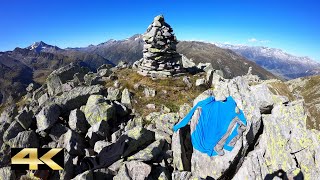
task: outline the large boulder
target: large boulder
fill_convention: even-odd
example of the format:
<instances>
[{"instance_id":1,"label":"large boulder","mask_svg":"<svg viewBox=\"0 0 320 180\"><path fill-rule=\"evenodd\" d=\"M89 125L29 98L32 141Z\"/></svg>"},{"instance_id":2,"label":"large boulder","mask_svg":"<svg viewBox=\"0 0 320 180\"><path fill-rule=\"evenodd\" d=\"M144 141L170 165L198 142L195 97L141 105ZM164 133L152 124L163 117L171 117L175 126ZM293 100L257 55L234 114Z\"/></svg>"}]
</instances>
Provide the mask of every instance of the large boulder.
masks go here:
<instances>
[{"instance_id":1,"label":"large boulder","mask_svg":"<svg viewBox=\"0 0 320 180\"><path fill-rule=\"evenodd\" d=\"M81 110L77 109L75 109L70 112L69 119L68 123L70 128L75 131L83 134L87 133L89 126L88 122L87 122L84 114Z\"/></svg>"},{"instance_id":2,"label":"large boulder","mask_svg":"<svg viewBox=\"0 0 320 180\"><path fill-rule=\"evenodd\" d=\"M189 127L186 128L183 128L174 133L172 137L172 141L173 161L173 166L175 170L182 171L190 171L191 169L191 160L190 147L192 148L191 142L190 141L190 137L188 140L188 136L190 136L190 127L188 132L187 128ZM188 152L189 150L189 154Z\"/></svg>"},{"instance_id":3,"label":"large boulder","mask_svg":"<svg viewBox=\"0 0 320 180\"><path fill-rule=\"evenodd\" d=\"M132 129L131 129L124 133L125 136L126 134L129 138L128 147L124 153L123 156L125 157L129 155L139 149L143 146L148 145L153 141L155 140L155 136L154 132L153 132L141 127L136 127Z\"/></svg>"},{"instance_id":4,"label":"large boulder","mask_svg":"<svg viewBox=\"0 0 320 180\"><path fill-rule=\"evenodd\" d=\"M39 140L35 132L31 130L32 131L23 131L19 133L16 137L10 140L9 139L8 145L12 148L35 148L39 147Z\"/></svg>"},{"instance_id":5,"label":"large boulder","mask_svg":"<svg viewBox=\"0 0 320 180\"><path fill-rule=\"evenodd\" d=\"M92 125L93 126L89 128L87 134L86 133L86 137L88 140L90 145L93 147L97 141L102 140L108 139L106 138L110 136L110 128L108 123L106 122L108 121L100 121L96 123Z\"/></svg>"},{"instance_id":6,"label":"large boulder","mask_svg":"<svg viewBox=\"0 0 320 180\"><path fill-rule=\"evenodd\" d=\"M163 146L164 146L164 140L159 140L152 143L148 146L145 148L141 150L137 153L127 158L129 160L133 160L142 161L146 162L154 160L161 154Z\"/></svg>"},{"instance_id":7,"label":"large boulder","mask_svg":"<svg viewBox=\"0 0 320 180\"><path fill-rule=\"evenodd\" d=\"M115 118L115 109L114 105L108 103L105 98L101 95L91 95L88 100L86 105L84 109L84 113L87 120L90 125L92 125L98 122L103 121L107 121Z\"/></svg>"},{"instance_id":8,"label":"large boulder","mask_svg":"<svg viewBox=\"0 0 320 180\"><path fill-rule=\"evenodd\" d=\"M17 121L13 121L4 133L3 136L3 142L7 143L9 140L17 136L19 132L24 131L24 129Z\"/></svg>"},{"instance_id":9,"label":"large boulder","mask_svg":"<svg viewBox=\"0 0 320 180\"><path fill-rule=\"evenodd\" d=\"M42 108L42 109L36 116L37 125L37 129L38 131L42 131L50 128L58 121L60 114L60 108L58 105L54 104L50 104L46 106Z\"/></svg>"},{"instance_id":10,"label":"large boulder","mask_svg":"<svg viewBox=\"0 0 320 180\"><path fill-rule=\"evenodd\" d=\"M26 109L23 109L22 112L19 113L15 118L17 122L19 122L22 127L27 130L29 128L33 121L33 112Z\"/></svg>"},{"instance_id":11,"label":"large boulder","mask_svg":"<svg viewBox=\"0 0 320 180\"><path fill-rule=\"evenodd\" d=\"M309 130L306 127L306 118L307 118L302 101L295 101L287 105L279 104L274 107L271 114L263 116L263 132L260 137L259 142L252 152L249 153L242 165L234 177L234 179L255 179L263 177L275 177L272 175L281 173L286 174L287 178L291 179L304 177L306 179L316 179L320 177L319 160L318 158L320 154L320 135L319 131Z\"/></svg>"},{"instance_id":12,"label":"large boulder","mask_svg":"<svg viewBox=\"0 0 320 180\"><path fill-rule=\"evenodd\" d=\"M226 151L224 156L216 156L210 157L194 149L191 160L191 171L193 176L203 178L210 177L217 179L241 165L239 162L243 161L245 156L242 156L247 153L250 145L254 144L261 128L261 114L260 109L264 109L267 106L271 107L276 104L280 104L284 102L283 98L272 94L268 88L252 86L249 86L249 81L244 77L237 77L233 79L226 79L215 84L214 90L208 90L198 96L194 101L194 105L210 96L214 96L216 100L222 100L231 95L236 102L238 107L243 111L247 120L247 128L243 135L237 142L235 146L231 152ZM256 89L263 89L263 91L256 91Z\"/></svg>"},{"instance_id":13,"label":"large boulder","mask_svg":"<svg viewBox=\"0 0 320 180\"><path fill-rule=\"evenodd\" d=\"M52 96L62 92L62 84L66 83L68 80L72 80L74 74L80 71L80 66L73 63L70 64L54 71L49 75L46 81L46 82L48 89L48 93Z\"/></svg>"},{"instance_id":14,"label":"large boulder","mask_svg":"<svg viewBox=\"0 0 320 180\"><path fill-rule=\"evenodd\" d=\"M54 100L55 103L61 107L63 112L68 112L75 109L79 108L87 103L87 101L90 95L96 94L100 94L102 91L103 87L100 85L95 85L93 86L88 86L90 87L82 86L76 87L74 88L70 91L66 92L61 95L56 97Z\"/></svg>"},{"instance_id":15,"label":"large boulder","mask_svg":"<svg viewBox=\"0 0 320 180\"><path fill-rule=\"evenodd\" d=\"M131 162L126 162L120 169L118 173L114 178L114 180L143 180L147 179L147 178L151 172L151 166L142 162L134 161L129 161Z\"/></svg>"},{"instance_id":16,"label":"large boulder","mask_svg":"<svg viewBox=\"0 0 320 180\"><path fill-rule=\"evenodd\" d=\"M79 156L84 155L85 151L85 142L83 138L77 133L71 130L69 130L59 138L58 143L58 147L66 149L70 155L74 155Z\"/></svg>"},{"instance_id":17,"label":"large boulder","mask_svg":"<svg viewBox=\"0 0 320 180\"><path fill-rule=\"evenodd\" d=\"M75 173L74 171L75 167L73 163L73 160L74 156L72 156L67 152L65 150L64 155L64 170L59 171L60 179L72 179L70 178L74 177L74 173Z\"/></svg>"},{"instance_id":18,"label":"large boulder","mask_svg":"<svg viewBox=\"0 0 320 180\"><path fill-rule=\"evenodd\" d=\"M154 121L155 125L156 125L156 129L160 130L170 135L174 134L173 133L172 127L179 121L179 115L176 113L169 113L165 114L161 114L158 118L158 119Z\"/></svg>"},{"instance_id":19,"label":"large boulder","mask_svg":"<svg viewBox=\"0 0 320 180\"><path fill-rule=\"evenodd\" d=\"M70 129L64 125L60 123L56 123L50 130L49 134L49 138L50 136L52 140L56 141L60 140L58 139Z\"/></svg>"}]
</instances>

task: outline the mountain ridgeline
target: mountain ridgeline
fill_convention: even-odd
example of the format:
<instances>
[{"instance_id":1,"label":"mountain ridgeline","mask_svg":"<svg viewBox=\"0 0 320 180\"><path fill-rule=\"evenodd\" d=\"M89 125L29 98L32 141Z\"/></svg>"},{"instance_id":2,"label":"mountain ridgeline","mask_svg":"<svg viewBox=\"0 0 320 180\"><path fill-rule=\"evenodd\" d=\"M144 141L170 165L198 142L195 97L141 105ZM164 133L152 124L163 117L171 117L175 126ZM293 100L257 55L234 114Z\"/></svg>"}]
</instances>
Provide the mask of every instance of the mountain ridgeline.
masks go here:
<instances>
[{"instance_id":1,"label":"mountain ridgeline","mask_svg":"<svg viewBox=\"0 0 320 180\"><path fill-rule=\"evenodd\" d=\"M130 64L142 58L143 42L141 35L136 35L124 40L110 40L95 46L93 45L82 48L70 48L62 49L56 46L49 45L41 41L34 43L26 48L15 48L13 51L1 52L0 57L0 69L1 67L0 82L4 85L0 87L0 99L2 103L10 99L14 99L19 96L24 94L24 90L30 82L34 82L38 84L42 84L47 76L54 70L59 68L72 62L78 63L89 68L93 71L103 64L118 64L121 60ZM262 79L276 78L276 76L254 63L235 53L230 50L223 49L211 44L193 41L180 41L177 45L177 52L183 54L190 59L197 63L201 62L206 63L211 63L214 69L222 70L226 78L231 78L237 76L246 74L249 68L252 67L252 73L257 75Z\"/></svg>"},{"instance_id":2,"label":"mountain ridgeline","mask_svg":"<svg viewBox=\"0 0 320 180\"><path fill-rule=\"evenodd\" d=\"M212 44L194 41L179 41L177 45L177 53L184 54L187 58L191 59L196 63L211 63L214 69L222 70L227 78L231 78L237 76L246 74L250 65L253 69L253 74L256 74L260 76L260 78L265 79L276 78L273 74L267 71L256 64L235 53L231 51L220 48ZM143 51L143 41L141 35L135 35L125 40L110 40L104 43L102 43L96 46L91 46L84 48L76 48L76 50L90 53L94 53L106 58L110 60L116 64L120 61L125 61L129 63L132 63L142 58L143 56L142 49Z\"/></svg>"},{"instance_id":3,"label":"mountain ridgeline","mask_svg":"<svg viewBox=\"0 0 320 180\"><path fill-rule=\"evenodd\" d=\"M285 79L291 79L308 76L316 75L320 74L320 63L313 60L307 57L300 57L294 56L283 51L279 49L265 47L253 46L238 45L220 44L216 45L222 48L229 49L246 58L256 63L262 67L268 70L274 74L279 76Z\"/></svg>"}]
</instances>

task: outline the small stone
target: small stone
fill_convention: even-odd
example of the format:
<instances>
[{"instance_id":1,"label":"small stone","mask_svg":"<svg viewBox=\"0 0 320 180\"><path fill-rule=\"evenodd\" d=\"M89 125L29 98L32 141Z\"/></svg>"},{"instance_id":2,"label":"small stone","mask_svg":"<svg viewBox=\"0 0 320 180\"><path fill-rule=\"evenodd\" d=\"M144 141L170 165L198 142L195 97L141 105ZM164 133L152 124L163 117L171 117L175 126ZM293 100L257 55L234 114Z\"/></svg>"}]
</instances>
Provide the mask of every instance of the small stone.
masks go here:
<instances>
[{"instance_id":1,"label":"small stone","mask_svg":"<svg viewBox=\"0 0 320 180\"><path fill-rule=\"evenodd\" d=\"M94 150L96 153L100 153L101 150L105 147L111 144L111 143L104 140L100 141L97 141L94 146Z\"/></svg>"},{"instance_id":2,"label":"small stone","mask_svg":"<svg viewBox=\"0 0 320 180\"><path fill-rule=\"evenodd\" d=\"M147 87L144 89L144 93L146 97L155 97L156 93L157 92L153 89L151 88L147 88Z\"/></svg>"},{"instance_id":3,"label":"small stone","mask_svg":"<svg viewBox=\"0 0 320 180\"><path fill-rule=\"evenodd\" d=\"M206 81L203 77L202 79L198 79L196 80L196 84L194 84L198 87L201 86L205 86L206 85Z\"/></svg>"},{"instance_id":4,"label":"small stone","mask_svg":"<svg viewBox=\"0 0 320 180\"><path fill-rule=\"evenodd\" d=\"M156 109L156 108L155 104L148 104L145 106L149 109Z\"/></svg>"},{"instance_id":5,"label":"small stone","mask_svg":"<svg viewBox=\"0 0 320 180\"><path fill-rule=\"evenodd\" d=\"M131 95L128 89L126 87L122 92L122 94L121 103L127 106L128 107L132 107L131 100Z\"/></svg>"},{"instance_id":6,"label":"small stone","mask_svg":"<svg viewBox=\"0 0 320 180\"><path fill-rule=\"evenodd\" d=\"M107 90L108 94L107 99L110 100L117 101L115 100L120 100L121 98L120 90L116 88L112 87L109 87Z\"/></svg>"},{"instance_id":7,"label":"small stone","mask_svg":"<svg viewBox=\"0 0 320 180\"><path fill-rule=\"evenodd\" d=\"M49 97L48 93L44 93L38 100L39 106L43 105L49 98Z\"/></svg>"},{"instance_id":8,"label":"small stone","mask_svg":"<svg viewBox=\"0 0 320 180\"><path fill-rule=\"evenodd\" d=\"M114 87L117 88L119 88L120 87L120 83L117 79L114 83Z\"/></svg>"}]
</instances>

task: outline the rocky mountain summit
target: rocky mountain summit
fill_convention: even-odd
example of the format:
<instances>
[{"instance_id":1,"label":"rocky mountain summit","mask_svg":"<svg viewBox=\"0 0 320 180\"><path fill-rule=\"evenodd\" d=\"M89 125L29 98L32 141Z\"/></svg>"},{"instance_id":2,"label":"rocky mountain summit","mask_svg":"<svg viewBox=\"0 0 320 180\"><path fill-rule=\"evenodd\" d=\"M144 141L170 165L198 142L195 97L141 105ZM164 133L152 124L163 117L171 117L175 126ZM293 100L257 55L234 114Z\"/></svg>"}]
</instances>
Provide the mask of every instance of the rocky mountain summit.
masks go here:
<instances>
[{"instance_id":1,"label":"rocky mountain summit","mask_svg":"<svg viewBox=\"0 0 320 180\"><path fill-rule=\"evenodd\" d=\"M96 73L90 72L88 68L82 67L76 64L71 64L56 70L49 75L43 85L38 89L30 85L27 90L27 95L23 97L19 103L7 107L2 113L0 119L0 154L0 177L7 179L29 179L39 175L44 179L173 179L253 179L284 178L317 179L320 175L320 132L316 130L309 130L306 126L307 112L303 99L293 101L291 97L284 96L270 80L260 80L258 76L251 74L251 70L245 75L226 80L222 74L215 70L208 64L201 64L193 67L199 72L194 75L186 74L179 77L170 77L166 79L152 79L138 74L125 63L121 63L115 67L104 65L98 68ZM173 133L172 127L182 119L189 111L194 104L210 96L215 96L217 100L230 96L234 98L239 108L243 110L248 124L243 136L239 139L231 152L225 151L225 155L210 157L193 149L190 137L190 127L188 126ZM37 172L25 171L11 171L9 154L12 147L57 147L64 148L65 154L65 167L63 171Z\"/></svg>"},{"instance_id":2,"label":"rocky mountain summit","mask_svg":"<svg viewBox=\"0 0 320 180\"><path fill-rule=\"evenodd\" d=\"M16 101L12 101L1 110L0 123L0 178L5 179L89 179L109 179L124 180L165 179L169 180L200 179L317 179L320 175L320 134L316 118L320 117L318 111L318 93L311 89L319 82L316 77L308 79L299 79L287 82L276 79L270 79L273 75L255 67L251 67L249 62L233 66L242 73L232 75L230 68L218 68L226 51L200 42L181 42L181 50L191 57L202 57L198 54L187 54L198 49L204 49L207 55L219 57L214 63L196 61L176 52L176 40L169 25L165 23L163 16L157 16L144 37L144 58L131 65L121 60L116 67L103 58L106 63L102 65L90 59L68 63L63 62L63 67L58 68L46 76L42 85L31 83L25 88L26 94ZM211 96L222 104L230 95L236 104L236 111L242 110L246 120L243 131L233 142L236 146L230 151L222 149L223 153L210 157L194 148L191 139L195 121L174 132L172 127L180 122L196 104ZM64 148L64 170L58 171L19 171L10 169L10 156L11 148L25 148L29 147L44 148ZM240 62L235 53L228 51L227 67ZM28 49L15 49L21 53L44 55L50 55L45 52L38 52ZM197 110L190 119L197 119L200 114ZM86 52L72 50L78 55L87 55ZM140 41L137 37L129 41ZM58 52L53 52L51 56L56 56ZM35 68L31 63L25 63L29 66ZM268 78L260 78L261 74ZM246 67L248 72L242 72Z\"/></svg>"},{"instance_id":3,"label":"rocky mountain summit","mask_svg":"<svg viewBox=\"0 0 320 180\"><path fill-rule=\"evenodd\" d=\"M49 51L53 52L55 51L62 50L59 47L50 45L47 44L42 41L38 42L34 42L31 46L27 47L27 49L34 51L38 53L43 52L51 52Z\"/></svg>"}]
</instances>

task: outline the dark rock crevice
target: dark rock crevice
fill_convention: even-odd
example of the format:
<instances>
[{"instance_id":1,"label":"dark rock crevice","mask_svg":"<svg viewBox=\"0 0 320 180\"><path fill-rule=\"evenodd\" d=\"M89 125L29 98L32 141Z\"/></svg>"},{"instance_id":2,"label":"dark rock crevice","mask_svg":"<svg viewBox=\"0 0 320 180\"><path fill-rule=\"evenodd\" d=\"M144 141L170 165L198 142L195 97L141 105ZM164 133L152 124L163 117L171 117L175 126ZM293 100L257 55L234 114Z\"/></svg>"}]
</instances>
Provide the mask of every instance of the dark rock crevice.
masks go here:
<instances>
[{"instance_id":1,"label":"dark rock crevice","mask_svg":"<svg viewBox=\"0 0 320 180\"><path fill-rule=\"evenodd\" d=\"M247 150L246 149L245 154L238 154L238 155L230 165L229 168L225 172L218 180L225 180L232 179L237 172L241 166L244 160L250 151L251 152L252 152L259 142L260 135L263 133L264 126L263 124L262 117L260 123L261 121L260 127L252 142L250 143L250 138L247 137L251 136L248 134L254 133L252 131L252 126L250 129L246 137L250 145L249 146ZM243 146L239 151L241 152L243 150ZM253 134L251 135L252 137L253 135Z\"/></svg>"}]
</instances>

